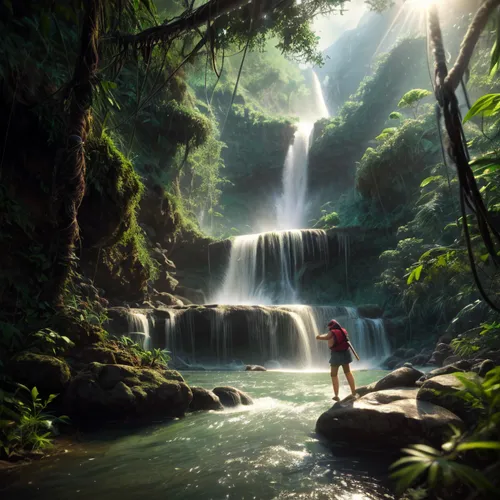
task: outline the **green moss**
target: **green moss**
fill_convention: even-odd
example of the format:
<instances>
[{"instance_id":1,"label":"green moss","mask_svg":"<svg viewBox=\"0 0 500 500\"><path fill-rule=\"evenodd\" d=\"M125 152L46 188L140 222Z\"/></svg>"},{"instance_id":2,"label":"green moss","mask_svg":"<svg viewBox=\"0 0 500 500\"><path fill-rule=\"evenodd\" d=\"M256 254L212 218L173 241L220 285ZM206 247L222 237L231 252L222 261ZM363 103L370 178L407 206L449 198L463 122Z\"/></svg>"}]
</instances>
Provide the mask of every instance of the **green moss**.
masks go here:
<instances>
[{"instance_id":1,"label":"green moss","mask_svg":"<svg viewBox=\"0 0 500 500\"><path fill-rule=\"evenodd\" d=\"M24 352L14 357L11 362L11 372L15 380L31 388L36 386L41 392L46 394L59 393L64 389L70 380L71 376L70 370L66 362L52 356L38 354L30 352Z\"/></svg>"},{"instance_id":2,"label":"green moss","mask_svg":"<svg viewBox=\"0 0 500 500\"><path fill-rule=\"evenodd\" d=\"M247 107L235 104L232 111L228 117L222 140L227 144L227 148L222 151L224 162L230 169L230 179L254 173L256 171L271 171L274 167L281 170L288 147L292 140L295 131L294 120L284 117L275 117L254 111Z\"/></svg>"},{"instance_id":3,"label":"green moss","mask_svg":"<svg viewBox=\"0 0 500 500\"><path fill-rule=\"evenodd\" d=\"M86 180L89 188L94 189L101 193L106 193L119 209L124 223L133 219L144 190L144 186L139 176L135 171L131 162L119 151L111 138L104 133L100 138L91 137L87 146L87 171Z\"/></svg>"},{"instance_id":4,"label":"green moss","mask_svg":"<svg viewBox=\"0 0 500 500\"><path fill-rule=\"evenodd\" d=\"M108 135L104 134L99 138L92 138L89 142L87 157L88 164L87 175L88 190L94 190L109 201L110 208L115 211L118 219L116 229L108 243L102 247L101 258L112 274L129 282L132 278L127 274L138 275L143 287L147 280L155 280L158 274L158 263L151 256L147 247L145 236L137 221L137 213L142 195L144 191L144 186L139 176L135 171L131 162L118 150L113 141Z\"/></svg>"},{"instance_id":5,"label":"green moss","mask_svg":"<svg viewBox=\"0 0 500 500\"><path fill-rule=\"evenodd\" d=\"M171 208L169 211L173 216L174 220L174 236L185 235L190 234L196 237L205 237L201 231L198 223L194 214L189 212L186 208L182 198L170 192L165 191L165 197Z\"/></svg>"},{"instance_id":6,"label":"green moss","mask_svg":"<svg viewBox=\"0 0 500 500\"><path fill-rule=\"evenodd\" d=\"M440 160L440 149L436 127L435 118L431 111L422 118L413 120L408 120L391 134L376 148L368 148L358 165L356 171L356 188L364 199L378 200L385 210L393 210L399 205L412 199L419 191L420 181L426 176L425 167L436 163Z\"/></svg>"}]
</instances>

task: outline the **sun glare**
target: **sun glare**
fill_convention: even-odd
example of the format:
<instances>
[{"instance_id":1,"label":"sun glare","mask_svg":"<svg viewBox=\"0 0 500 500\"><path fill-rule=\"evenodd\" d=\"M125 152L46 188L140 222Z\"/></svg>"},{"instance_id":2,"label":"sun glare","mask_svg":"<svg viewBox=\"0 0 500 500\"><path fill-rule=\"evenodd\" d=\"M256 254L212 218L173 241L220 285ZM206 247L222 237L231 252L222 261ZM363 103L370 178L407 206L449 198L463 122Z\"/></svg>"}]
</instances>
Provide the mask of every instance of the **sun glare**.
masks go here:
<instances>
[{"instance_id":1,"label":"sun glare","mask_svg":"<svg viewBox=\"0 0 500 500\"><path fill-rule=\"evenodd\" d=\"M410 5L415 8L426 9L436 2L438 0L409 0Z\"/></svg>"}]
</instances>

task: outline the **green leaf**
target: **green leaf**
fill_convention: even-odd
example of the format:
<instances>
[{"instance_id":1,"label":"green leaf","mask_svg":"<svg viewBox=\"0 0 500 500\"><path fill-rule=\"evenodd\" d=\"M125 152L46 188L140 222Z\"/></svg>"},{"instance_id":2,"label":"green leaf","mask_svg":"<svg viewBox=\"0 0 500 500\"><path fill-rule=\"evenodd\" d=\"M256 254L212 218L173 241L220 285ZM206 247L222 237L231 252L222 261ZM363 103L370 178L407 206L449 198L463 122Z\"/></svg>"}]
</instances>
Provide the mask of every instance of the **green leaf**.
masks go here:
<instances>
[{"instance_id":1,"label":"green leaf","mask_svg":"<svg viewBox=\"0 0 500 500\"><path fill-rule=\"evenodd\" d=\"M33 400L36 400L38 398L39 394L39 392L37 388L35 387L33 387L31 391L31 395Z\"/></svg>"},{"instance_id":2,"label":"green leaf","mask_svg":"<svg viewBox=\"0 0 500 500\"><path fill-rule=\"evenodd\" d=\"M420 278L423 267L423 265L419 265L415 270L415 279L417 282Z\"/></svg>"},{"instance_id":3,"label":"green leaf","mask_svg":"<svg viewBox=\"0 0 500 500\"><path fill-rule=\"evenodd\" d=\"M436 485L439 473L439 465L437 462L433 462L430 466L429 468L428 475L428 481L431 488L434 488Z\"/></svg>"},{"instance_id":4,"label":"green leaf","mask_svg":"<svg viewBox=\"0 0 500 500\"><path fill-rule=\"evenodd\" d=\"M402 120L403 118L403 114L398 112L393 112L389 115L389 119L394 120Z\"/></svg>"},{"instance_id":5,"label":"green leaf","mask_svg":"<svg viewBox=\"0 0 500 500\"><path fill-rule=\"evenodd\" d=\"M421 182L420 187L422 188L433 182L437 181L438 180L442 180L443 178L443 176L439 175L434 175L436 176L432 176L428 177Z\"/></svg>"},{"instance_id":6,"label":"green leaf","mask_svg":"<svg viewBox=\"0 0 500 500\"><path fill-rule=\"evenodd\" d=\"M390 469L398 468L402 465L410 463L416 463L416 462L420 463L422 460L420 456L419 457L415 456L407 456L397 460L397 461L392 464L391 463Z\"/></svg>"},{"instance_id":7,"label":"green leaf","mask_svg":"<svg viewBox=\"0 0 500 500\"><path fill-rule=\"evenodd\" d=\"M411 447L425 453L431 456L439 456L439 451L432 447L424 444L415 444Z\"/></svg>"},{"instance_id":8,"label":"green leaf","mask_svg":"<svg viewBox=\"0 0 500 500\"><path fill-rule=\"evenodd\" d=\"M498 112L497 106L500 104L500 94L486 94L477 100L475 104L471 108L463 120L463 123L465 123L474 117L480 115L485 117L492 116Z\"/></svg>"},{"instance_id":9,"label":"green leaf","mask_svg":"<svg viewBox=\"0 0 500 500\"><path fill-rule=\"evenodd\" d=\"M428 90L422 89L413 89L406 93L402 98L398 104L398 107L403 108L412 107L418 104L419 101L433 93Z\"/></svg>"},{"instance_id":10,"label":"green leaf","mask_svg":"<svg viewBox=\"0 0 500 500\"><path fill-rule=\"evenodd\" d=\"M411 285L413 282L414 281L418 281L420 278L423 267L423 265L420 265L413 269L409 276L407 280L407 285Z\"/></svg>"},{"instance_id":11,"label":"green leaf","mask_svg":"<svg viewBox=\"0 0 500 500\"><path fill-rule=\"evenodd\" d=\"M457 451L461 451L481 449L485 449L500 450L500 442L496 441L477 441L475 442L467 442L459 444L456 449Z\"/></svg>"},{"instance_id":12,"label":"green leaf","mask_svg":"<svg viewBox=\"0 0 500 500\"><path fill-rule=\"evenodd\" d=\"M399 492L402 492L409 488L425 471L430 465L426 463L416 463L418 464L411 465L401 469L398 471L391 474L391 477L397 480L397 488Z\"/></svg>"}]
</instances>

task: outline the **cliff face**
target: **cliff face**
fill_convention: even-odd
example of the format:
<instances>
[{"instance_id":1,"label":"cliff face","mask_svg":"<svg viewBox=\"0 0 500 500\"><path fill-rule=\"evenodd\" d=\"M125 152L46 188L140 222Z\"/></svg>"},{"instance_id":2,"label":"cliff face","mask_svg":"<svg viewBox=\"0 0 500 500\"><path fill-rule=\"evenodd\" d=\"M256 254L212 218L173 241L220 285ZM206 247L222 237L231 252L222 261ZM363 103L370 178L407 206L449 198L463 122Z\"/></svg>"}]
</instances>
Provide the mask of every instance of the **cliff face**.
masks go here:
<instances>
[{"instance_id":1,"label":"cliff face","mask_svg":"<svg viewBox=\"0 0 500 500\"><path fill-rule=\"evenodd\" d=\"M226 167L224 173L229 182L224 186L221 201L226 219L225 223L228 229L236 228L241 235L256 231L251 227L261 217L266 215L267 211L272 209L275 195L281 191L284 161L289 147L293 141L295 126L291 120L283 118L273 118L250 111L246 108L236 107L235 112L229 115L222 139L226 144L222 154Z\"/></svg>"}]
</instances>

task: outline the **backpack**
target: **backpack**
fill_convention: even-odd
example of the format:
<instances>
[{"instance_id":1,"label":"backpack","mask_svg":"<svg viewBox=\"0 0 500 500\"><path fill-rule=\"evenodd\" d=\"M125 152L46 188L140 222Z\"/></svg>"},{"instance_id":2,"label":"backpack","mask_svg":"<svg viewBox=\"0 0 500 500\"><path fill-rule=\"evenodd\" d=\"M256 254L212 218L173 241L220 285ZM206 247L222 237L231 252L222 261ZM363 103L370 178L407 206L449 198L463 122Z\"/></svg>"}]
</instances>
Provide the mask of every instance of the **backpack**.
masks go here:
<instances>
[{"instance_id":1,"label":"backpack","mask_svg":"<svg viewBox=\"0 0 500 500\"><path fill-rule=\"evenodd\" d=\"M349 349L348 339L347 332L344 328L331 328L330 331L333 335L335 340L334 346L331 347L330 350L336 352L345 351Z\"/></svg>"}]
</instances>

